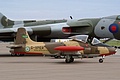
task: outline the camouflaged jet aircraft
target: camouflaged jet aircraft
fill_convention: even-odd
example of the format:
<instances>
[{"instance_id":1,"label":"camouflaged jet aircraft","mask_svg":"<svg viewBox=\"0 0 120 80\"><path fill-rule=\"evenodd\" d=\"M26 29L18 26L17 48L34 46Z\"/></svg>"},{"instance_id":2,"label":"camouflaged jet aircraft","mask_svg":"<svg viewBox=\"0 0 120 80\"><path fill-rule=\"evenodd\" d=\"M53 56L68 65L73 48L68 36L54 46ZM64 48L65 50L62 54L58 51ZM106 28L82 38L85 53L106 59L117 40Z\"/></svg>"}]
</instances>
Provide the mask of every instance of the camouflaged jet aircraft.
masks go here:
<instances>
[{"instance_id":1,"label":"camouflaged jet aircraft","mask_svg":"<svg viewBox=\"0 0 120 80\"><path fill-rule=\"evenodd\" d=\"M71 20L64 20L66 19L60 20L48 20L38 21L34 20L22 21L13 21L9 19L0 13L0 40L10 39L14 39L15 37L15 33L16 33L18 28L21 27L25 27L29 34L32 40L39 41L50 41L50 39L64 38L68 38L68 36L76 35L81 34L85 34L89 35L89 39L91 43L91 41L93 37L100 38L114 38L120 40L120 15L108 16L109 17L97 18L81 19L76 20L71 18Z\"/></svg>"},{"instance_id":2,"label":"camouflaged jet aircraft","mask_svg":"<svg viewBox=\"0 0 120 80\"><path fill-rule=\"evenodd\" d=\"M56 27L57 25L55 24L59 23L63 23L67 21L68 20L63 19L59 20L30 20L18 21L14 21L9 19L1 13L0 14L0 40L3 41L14 41L15 36L18 28L21 27L25 27L29 33L30 36L33 40L38 41L36 40L37 38L35 37L39 37L45 41L47 40L48 41L50 41L50 38L53 38L51 37L55 38L55 37L58 38L54 35L57 31L61 30L61 27L58 27L62 25L60 25L57 27ZM58 32L58 34L61 34L60 37L64 37L65 36L61 33L62 32ZM48 40L47 39L46 37L44 40L44 37L44 36L50 36L50 37L48 37ZM53 28L54 26L56 28ZM51 27L52 25L53 27Z\"/></svg>"},{"instance_id":3,"label":"camouflaged jet aircraft","mask_svg":"<svg viewBox=\"0 0 120 80\"><path fill-rule=\"evenodd\" d=\"M69 41L65 42L36 42L31 40L25 28L19 28L16 36L16 41L12 44L10 46L6 46L11 49L10 51L12 55L15 54L37 54L50 55L65 56L65 62L68 63L73 62L75 57L82 58L96 57L100 57L101 56L102 58L99 59L100 64L101 63L103 62L103 56L106 56L111 55L116 53L116 49L113 47L111 47L109 46L96 41L97 40L93 41L94 44L93 45L89 44L82 39L82 40L81 40L74 38ZM85 40L87 39L85 38L84 38ZM96 42L98 43L95 43Z\"/></svg>"},{"instance_id":4,"label":"camouflaged jet aircraft","mask_svg":"<svg viewBox=\"0 0 120 80\"><path fill-rule=\"evenodd\" d=\"M92 39L93 37L100 38L112 38L120 40L120 34L119 36L120 32L120 15L115 15L106 17L99 18L95 18L83 19L75 20L67 21L68 28L67 26L62 28L62 30L64 33L65 34L71 34L69 35L74 34L85 34L89 35L89 39Z\"/></svg>"}]
</instances>

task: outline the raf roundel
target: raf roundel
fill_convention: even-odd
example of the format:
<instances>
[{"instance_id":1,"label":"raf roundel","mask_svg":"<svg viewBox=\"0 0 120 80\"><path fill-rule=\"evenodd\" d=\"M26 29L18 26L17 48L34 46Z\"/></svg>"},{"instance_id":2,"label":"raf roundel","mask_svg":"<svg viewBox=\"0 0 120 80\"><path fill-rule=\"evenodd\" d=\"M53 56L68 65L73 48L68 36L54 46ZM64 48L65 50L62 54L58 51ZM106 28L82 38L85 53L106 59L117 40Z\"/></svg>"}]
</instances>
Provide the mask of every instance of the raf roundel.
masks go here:
<instances>
[{"instance_id":1,"label":"raf roundel","mask_svg":"<svg viewBox=\"0 0 120 80\"><path fill-rule=\"evenodd\" d=\"M118 25L116 24L111 24L109 27L109 31L112 33L117 33L118 31Z\"/></svg>"}]
</instances>

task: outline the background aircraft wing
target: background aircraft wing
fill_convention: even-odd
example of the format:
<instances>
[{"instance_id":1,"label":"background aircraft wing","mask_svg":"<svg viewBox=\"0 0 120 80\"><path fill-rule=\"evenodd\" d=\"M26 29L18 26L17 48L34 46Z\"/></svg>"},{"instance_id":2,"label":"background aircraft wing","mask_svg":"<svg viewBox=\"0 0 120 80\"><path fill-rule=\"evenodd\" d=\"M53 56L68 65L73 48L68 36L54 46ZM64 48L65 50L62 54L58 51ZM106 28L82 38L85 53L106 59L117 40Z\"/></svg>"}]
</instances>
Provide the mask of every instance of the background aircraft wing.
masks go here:
<instances>
[{"instance_id":1,"label":"background aircraft wing","mask_svg":"<svg viewBox=\"0 0 120 80\"><path fill-rule=\"evenodd\" d=\"M0 40L4 39L5 38L13 38L15 35L14 34L16 31L6 28L7 29L0 29Z\"/></svg>"},{"instance_id":2,"label":"background aircraft wing","mask_svg":"<svg viewBox=\"0 0 120 80\"><path fill-rule=\"evenodd\" d=\"M71 20L73 21L69 21L68 20L67 25L69 25L69 27L63 27L62 30L65 34L89 34L92 30L92 22L89 20L81 20L83 21L79 20Z\"/></svg>"}]
</instances>

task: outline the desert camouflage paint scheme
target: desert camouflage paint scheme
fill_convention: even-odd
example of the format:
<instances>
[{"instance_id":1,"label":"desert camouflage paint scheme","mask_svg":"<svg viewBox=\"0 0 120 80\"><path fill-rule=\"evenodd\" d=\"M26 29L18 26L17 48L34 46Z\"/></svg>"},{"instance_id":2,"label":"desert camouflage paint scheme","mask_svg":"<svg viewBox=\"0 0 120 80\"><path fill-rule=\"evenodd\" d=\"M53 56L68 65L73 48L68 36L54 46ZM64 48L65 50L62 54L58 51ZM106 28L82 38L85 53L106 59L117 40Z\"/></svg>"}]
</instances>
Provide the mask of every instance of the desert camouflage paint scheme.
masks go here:
<instances>
[{"instance_id":1,"label":"desert camouflage paint scheme","mask_svg":"<svg viewBox=\"0 0 120 80\"><path fill-rule=\"evenodd\" d=\"M81 41L76 39L73 39L69 41L65 42L36 42L31 40L26 30L24 29L26 28L19 28L16 36L16 40L13 45L12 43L10 46L7 46L12 49L10 51L12 55L17 54L39 54L48 55L61 56L65 56L65 62L68 63L73 62L75 57L75 56L79 58L83 58L96 57L111 55L116 53L116 49L112 47L104 45L92 45ZM103 62L103 61L102 57L99 61L99 62Z\"/></svg>"},{"instance_id":2,"label":"desert camouflage paint scheme","mask_svg":"<svg viewBox=\"0 0 120 80\"><path fill-rule=\"evenodd\" d=\"M115 15L106 17L98 18L78 19L64 20L66 19L60 20L44 20L38 21L34 20L18 21L13 21L9 19L2 14L0 12L0 40L14 39L16 31L17 32L18 27L22 27L26 28L27 31L32 39L32 40L39 41L49 41L50 39L63 38L68 38L68 36L69 36L80 34L81 35L85 34L89 35L89 38L92 39L93 37L100 38L114 38L120 40L120 15Z\"/></svg>"}]
</instances>

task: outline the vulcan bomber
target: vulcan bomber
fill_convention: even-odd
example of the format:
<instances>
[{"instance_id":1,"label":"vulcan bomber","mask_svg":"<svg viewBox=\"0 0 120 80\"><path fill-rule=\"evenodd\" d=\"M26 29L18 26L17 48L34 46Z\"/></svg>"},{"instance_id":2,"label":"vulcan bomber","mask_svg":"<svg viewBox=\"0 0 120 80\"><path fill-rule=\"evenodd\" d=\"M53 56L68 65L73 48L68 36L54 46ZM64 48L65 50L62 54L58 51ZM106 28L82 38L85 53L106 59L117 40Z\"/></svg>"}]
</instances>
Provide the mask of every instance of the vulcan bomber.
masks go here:
<instances>
[{"instance_id":1,"label":"vulcan bomber","mask_svg":"<svg viewBox=\"0 0 120 80\"><path fill-rule=\"evenodd\" d=\"M63 27L62 29L65 35L66 34L71 34L69 35L74 34L85 34L89 35L89 39L93 39L91 38L95 37L99 39L102 38L109 38L114 39L112 38L120 40L120 34L119 36L120 32L120 15L112 15L114 16L110 16L99 18L94 18L82 19L67 21L67 25L69 25L69 27Z\"/></svg>"},{"instance_id":2,"label":"vulcan bomber","mask_svg":"<svg viewBox=\"0 0 120 80\"><path fill-rule=\"evenodd\" d=\"M116 39L120 40L120 15L116 15L110 16L99 18L92 18L78 19L74 19L72 18L68 20L67 19L55 20L39 20L41 21L33 20L15 21L8 19L7 17L0 13L0 40L7 40L7 41L11 40L15 40L15 36L18 28L23 27L26 29L32 40L37 41L50 41L50 39L54 39L67 38L70 36L77 35L89 35L89 38L88 38L90 41L95 37L99 39L101 38L105 38Z\"/></svg>"},{"instance_id":3,"label":"vulcan bomber","mask_svg":"<svg viewBox=\"0 0 120 80\"><path fill-rule=\"evenodd\" d=\"M1 13L0 14L0 40L3 41L13 41L15 40L15 36L18 28L22 27L26 28L30 36L33 40L37 41L38 38L39 40L39 36L43 41L47 41L45 40L49 41L50 39L51 38L56 37L57 39L57 37L53 35L58 31L61 30L61 27L56 27L56 24L59 23L60 23L60 24L65 22L68 21L64 19L58 20L21 20L17 21L19 20L16 21L9 19L4 15ZM50 37L46 38L43 37L47 36L49 35ZM61 36L63 37L65 36L61 35L60 38ZM60 34L62 33L57 33ZM54 30L53 28L54 26Z\"/></svg>"},{"instance_id":4,"label":"vulcan bomber","mask_svg":"<svg viewBox=\"0 0 120 80\"><path fill-rule=\"evenodd\" d=\"M80 38L76 39L75 37L69 41L65 42L36 42L30 39L30 38L25 28L19 28L17 32L16 39L13 44L11 44L8 46L6 47L10 48L11 55L16 55L33 54L39 54L48 55L61 56L65 56L65 61L66 63L70 63L74 61L75 58L85 58L98 57L102 57L99 60L100 63L102 63L105 56L111 55L116 53L116 49L115 48L108 45L106 45L95 39L92 41L92 45L88 43L86 38L88 38L83 36L84 37Z\"/></svg>"}]
</instances>

